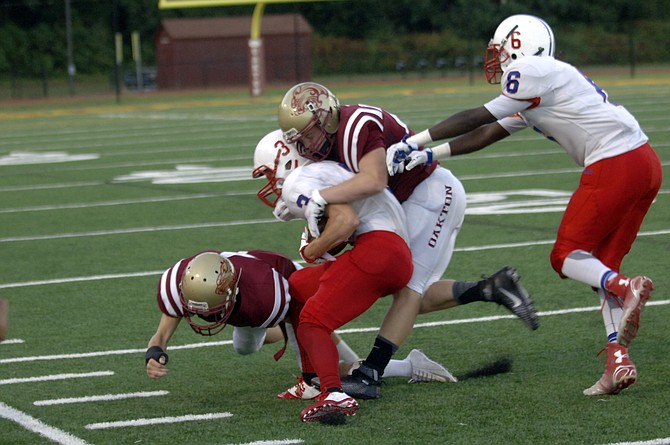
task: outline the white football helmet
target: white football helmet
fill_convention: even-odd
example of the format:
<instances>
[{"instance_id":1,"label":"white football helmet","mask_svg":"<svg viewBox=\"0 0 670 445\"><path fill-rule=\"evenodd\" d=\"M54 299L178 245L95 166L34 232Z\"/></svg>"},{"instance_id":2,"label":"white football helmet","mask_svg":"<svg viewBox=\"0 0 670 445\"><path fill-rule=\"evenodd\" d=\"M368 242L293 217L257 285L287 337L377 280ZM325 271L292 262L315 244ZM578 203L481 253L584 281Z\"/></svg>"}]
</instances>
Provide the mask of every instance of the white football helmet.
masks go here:
<instances>
[{"instance_id":1,"label":"white football helmet","mask_svg":"<svg viewBox=\"0 0 670 445\"><path fill-rule=\"evenodd\" d=\"M543 20L535 16L519 14L511 16L500 23L488 45L486 52L486 58L484 67L486 76L489 83L496 84L500 83L502 74L511 62L522 57L531 56L553 57L555 48L554 34L548 24Z\"/></svg>"},{"instance_id":2,"label":"white football helmet","mask_svg":"<svg viewBox=\"0 0 670 445\"><path fill-rule=\"evenodd\" d=\"M284 132L284 137L287 142L296 144L299 153L306 158L316 161L326 159L333 145L334 136L338 129L339 123L339 102L335 95L322 85L312 82L304 82L296 85L289 89L283 98L279 106L278 117L279 126ZM306 146L302 141L303 136L315 127L319 130L319 137L312 141Z\"/></svg>"},{"instance_id":3,"label":"white football helmet","mask_svg":"<svg viewBox=\"0 0 670 445\"><path fill-rule=\"evenodd\" d=\"M199 253L189 262L180 283L180 298L184 313L184 317L195 332L207 336L216 334L223 329L235 306L239 277L236 273L234 265L226 258L213 251ZM199 323L195 316L206 321L207 324Z\"/></svg>"},{"instance_id":4,"label":"white football helmet","mask_svg":"<svg viewBox=\"0 0 670 445\"><path fill-rule=\"evenodd\" d=\"M254 169L252 173L253 178L262 178L264 175L268 182L258 191L257 195L260 200L269 206L274 208L277 201L281 196L284 179L294 170L299 166L308 164L310 161L299 154L295 144L288 143L284 138L281 130L276 130L263 137L257 145L254 154Z\"/></svg>"}]
</instances>

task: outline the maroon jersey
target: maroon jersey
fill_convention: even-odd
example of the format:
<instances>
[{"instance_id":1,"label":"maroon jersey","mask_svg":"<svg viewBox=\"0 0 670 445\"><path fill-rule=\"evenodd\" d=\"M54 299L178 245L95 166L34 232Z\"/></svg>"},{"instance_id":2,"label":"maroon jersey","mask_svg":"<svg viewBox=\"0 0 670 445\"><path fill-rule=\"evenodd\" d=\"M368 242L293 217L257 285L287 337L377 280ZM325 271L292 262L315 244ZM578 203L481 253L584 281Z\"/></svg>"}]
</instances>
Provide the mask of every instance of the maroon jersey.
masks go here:
<instances>
[{"instance_id":1,"label":"maroon jersey","mask_svg":"<svg viewBox=\"0 0 670 445\"><path fill-rule=\"evenodd\" d=\"M291 298L288 289L288 279L291 274L296 271L296 266L290 259L278 253L266 251L228 252L215 251L230 260L234 266L239 278L235 308L227 323L233 326L244 327L248 326L265 328L275 326L284 319L287 314ZM184 313L180 298L181 291L179 284L190 260L196 255L179 261L164 272L158 283L157 299L159 308L164 314L174 317L181 317Z\"/></svg>"},{"instance_id":2,"label":"maroon jersey","mask_svg":"<svg viewBox=\"0 0 670 445\"><path fill-rule=\"evenodd\" d=\"M379 108L365 105L341 105L340 110L340 117L336 143L327 159L343 163L350 170L355 173L359 173L359 161L365 154L379 147L386 149L391 145L401 140L405 134L414 135L413 131L396 116ZM399 201L404 202L412 193L415 187L431 174L439 163L435 160L430 166L422 165L401 174L389 177L388 186Z\"/></svg>"}]
</instances>

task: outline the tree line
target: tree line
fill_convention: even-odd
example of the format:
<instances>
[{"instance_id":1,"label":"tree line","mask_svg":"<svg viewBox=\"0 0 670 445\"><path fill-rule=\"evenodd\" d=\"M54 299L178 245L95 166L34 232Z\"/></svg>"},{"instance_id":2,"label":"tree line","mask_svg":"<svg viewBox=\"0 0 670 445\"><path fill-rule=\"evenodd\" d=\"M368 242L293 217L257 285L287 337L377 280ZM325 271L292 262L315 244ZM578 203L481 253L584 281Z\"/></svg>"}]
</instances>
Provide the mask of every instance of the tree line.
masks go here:
<instances>
[{"instance_id":1,"label":"tree line","mask_svg":"<svg viewBox=\"0 0 670 445\"><path fill-rule=\"evenodd\" d=\"M558 56L568 61L583 64L626 64L633 59L640 63L659 63L669 61L670 10L666 0L593 0L589 2L578 0L335 0L330 1L267 5L264 13L299 13L304 15L314 28L313 42L315 72L369 72L402 69L402 62L414 66L423 63L438 67L442 64L475 63L499 22L507 16L516 13L531 13L542 17L550 23L556 35ZM142 57L147 65L154 62L154 36L164 18L252 15L254 6L219 7L158 10L158 0L3 0L0 4L0 73L67 73L67 43L65 4L70 4L72 26L73 58L78 74L107 74L114 65L114 34L120 32L125 36L126 54L130 52L130 32L139 32L142 43ZM359 61L352 66L341 64L343 58ZM342 55L351 50L356 57Z\"/></svg>"}]
</instances>

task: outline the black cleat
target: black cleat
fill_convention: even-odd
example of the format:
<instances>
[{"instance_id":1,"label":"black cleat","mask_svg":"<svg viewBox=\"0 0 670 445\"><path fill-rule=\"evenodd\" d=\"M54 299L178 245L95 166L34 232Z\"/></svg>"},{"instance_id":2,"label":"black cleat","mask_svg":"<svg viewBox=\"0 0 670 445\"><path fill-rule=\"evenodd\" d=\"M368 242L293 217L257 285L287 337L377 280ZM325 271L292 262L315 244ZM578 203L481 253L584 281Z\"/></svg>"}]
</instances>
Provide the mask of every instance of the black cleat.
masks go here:
<instances>
[{"instance_id":1,"label":"black cleat","mask_svg":"<svg viewBox=\"0 0 670 445\"><path fill-rule=\"evenodd\" d=\"M352 374L341 378L342 390L348 395L356 399L370 400L371 399L379 399L381 396L381 379L378 372L364 363L362 363L359 368L355 369ZM312 379L312 385L320 388L320 382L318 377Z\"/></svg>"},{"instance_id":2,"label":"black cleat","mask_svg":"<svg viewBox=\"0 0 670 445\"><path fill-rule=\"evenodd\" d=\"M520 281L520 277L516 269L510 266L506 266L489 277L485 277L485 284L482 291L486 297L487 300L492 301L504 306L511 312L518 317L532 330L538 329L539 325L539 318L534 307L533 301L529 294Z\"/></svg>"}]
</instances>

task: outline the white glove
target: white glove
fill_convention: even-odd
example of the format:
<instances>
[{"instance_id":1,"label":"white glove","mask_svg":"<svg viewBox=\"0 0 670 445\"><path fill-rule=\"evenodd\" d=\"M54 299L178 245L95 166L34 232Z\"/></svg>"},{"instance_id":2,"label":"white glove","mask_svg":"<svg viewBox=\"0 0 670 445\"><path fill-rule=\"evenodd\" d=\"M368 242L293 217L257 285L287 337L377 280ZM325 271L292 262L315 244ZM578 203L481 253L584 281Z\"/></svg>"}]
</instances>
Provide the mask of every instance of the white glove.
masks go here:
<instances>
[{"instance_id":1,"label":"white glove","mask_svg":"<svg viewBox=\"0 0 670 445\"><path fill-rule=\"evenodd\" d=\"M320 231L318 227L320 221L324 216L326 207L328 203L321 195L317 189L313 190L313 191L305 209L305 217L308 223L309 231L311 235L315 238L320 235Z\"/></svg>"},{"instance_id":2,"label":"white glove","mask_svg":"<svg viewBox=\"0 0 670 445\"><path fill-rule=\"evenodd\" d=\"M305 262L312 264L321 264L327 261L334 261L337 259L335 257L327 252L325 252L322 256L315 259L310 259L305 256L304 251L311 242L313 240L307 227L305 227L301 236L301 240L300 247L299 251L302 258Z\"/></svg>"},{"instance_id":3,"label":"white glove","mask_svg":"<svg viewBox=\"0 0 670 445\"><path fill-rule=\"evenodd\" d=\"M296 218L289 210L287 205L281 196L277 201L273 210L273 214L277 220L285 222L289 221Z\"/></svg>"},{"instance_id":4,"label":"white glove","mask_svg":"<svg viewBox=\"0 0 670 445\"><path fill-rule=\"evenodd\" d=\"M404 172L404 161L411 152L418 150L418 146L413 143L407 142L407 135L405 135L401 142L396 143L387 148L386 159L387 169L390 176Z\"/></svg>"},{"instance_id":5,"label":"white glove","mask_svg":"<svg viewBox=\"0 0 670 445\"><path fill-rule=\"evenodd\" d=\"M414 168L419 165L428 165L432 164L433 160L433 155L432 150L427 148L423 150L418 151L414 151L410 153L404 162L404 169L408 171Z\"/></svg>"}]
</instances>

